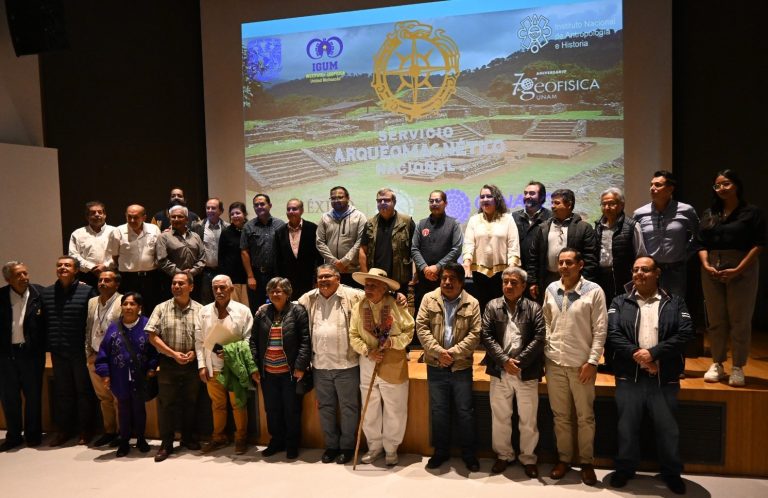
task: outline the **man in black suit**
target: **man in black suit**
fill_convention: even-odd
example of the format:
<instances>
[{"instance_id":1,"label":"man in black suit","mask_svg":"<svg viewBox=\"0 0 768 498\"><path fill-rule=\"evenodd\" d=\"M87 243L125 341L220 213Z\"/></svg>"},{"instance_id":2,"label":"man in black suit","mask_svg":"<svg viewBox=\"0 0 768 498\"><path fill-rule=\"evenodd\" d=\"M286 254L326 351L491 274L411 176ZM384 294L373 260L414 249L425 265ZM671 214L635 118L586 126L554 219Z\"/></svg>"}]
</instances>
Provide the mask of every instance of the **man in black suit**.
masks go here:
<instances>
[{"instance_id":1,"label":"man in black suit","mask_svg":"<svg viewBox=\"0 0 768 498\"><path fill-rule=\"evenodd\" d=\"M275 237L275 255L277 275L288 279L293 286L292 301L314 288L314 279L315 269L324 261L317 250L316 241L317 224L302 219L303 211L303 201L294 198L287 201L286 212L288 223L276 230Z\"/></svg>"},{"instance_id":2,"label":"man in black suit","mask_svg":"<svg viewBox=\"0 0 768 498\"><path fill-rule=\"evenodd\" d=\"M27 267L23 263L11 260L2 267L3 276L8 284L0 289L0 396L7 426L6 439L0 447L0 453L18 447L25 439L28 446L32 447L40 445L42 433L42 386L45 356L43 329L40 324L41 296L42 286L30 284ZM22 392L24 397L24 408L22 417ZM24 436L22 439L22 419L24 428Z\"/></svg>"}]
</instances>

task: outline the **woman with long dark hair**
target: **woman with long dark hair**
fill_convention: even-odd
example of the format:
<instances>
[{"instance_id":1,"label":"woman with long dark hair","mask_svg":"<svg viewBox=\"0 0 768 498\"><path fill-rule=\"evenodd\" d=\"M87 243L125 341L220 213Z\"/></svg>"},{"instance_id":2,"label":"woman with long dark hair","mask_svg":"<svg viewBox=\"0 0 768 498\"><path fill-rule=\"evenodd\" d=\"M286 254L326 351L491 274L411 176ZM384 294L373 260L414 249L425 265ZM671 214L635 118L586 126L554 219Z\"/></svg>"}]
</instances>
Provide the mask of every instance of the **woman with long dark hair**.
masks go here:
<instances>
[{"instance_id":1,"label":"woman with long dark hair","mask_svg":"<svg viewBox=\"0 0 768 498\"><path fill-rule=\"evenodd\" d=\"M473 280L472 294L478 299L482 311L489 300L502 296L501 272L511 265L520 266L520 256L519 237L516 223L508 210L500 188L494 185L483 185L479 197L479 211L469 219L464 236L464 243L462 251L465 274Z\"/></svg>"},{"instance_id":2,"label":"woman with long dark hair","mask_svg":"<svg viewBox=\"0 0 768 498\"><path fill-rule=\"evenodd\" d=\"M128 292L121 298L121 316L109 326L100 347L95 363L96 372L118 400L118 409L120 440L117 452L118 458L128 454L130 450L129 441L133 434L137 439L136 447L145 454L150 448L144 436L146 421L146 383L156 375L158 355L156 350L149 342L145 329L148 319L141 314L143 299L139 293Z\"/></svg>"},{"instance_id":3,"label":"woman with long dark hair","mask_svg":"<svg viewBox=\"0 0 768 498\"><path fill-rule=\"evenodd\" d=\"M759 271L758 257L766 242L766 224L764 215L758 207L746 203L743 183L735 171L727 169L717 173L714 181L711 207L702 215L698 237L701 247L699 254L702 265L702 283L707 313L709 337L713 363L703 377L706 382L718 382L726 377L723 363L727 358L729 335L732 343L732 370L729 380L730 386L745 386L744 368L749 354L753 315L758 285Z\"/></svg>"}]
</instances>

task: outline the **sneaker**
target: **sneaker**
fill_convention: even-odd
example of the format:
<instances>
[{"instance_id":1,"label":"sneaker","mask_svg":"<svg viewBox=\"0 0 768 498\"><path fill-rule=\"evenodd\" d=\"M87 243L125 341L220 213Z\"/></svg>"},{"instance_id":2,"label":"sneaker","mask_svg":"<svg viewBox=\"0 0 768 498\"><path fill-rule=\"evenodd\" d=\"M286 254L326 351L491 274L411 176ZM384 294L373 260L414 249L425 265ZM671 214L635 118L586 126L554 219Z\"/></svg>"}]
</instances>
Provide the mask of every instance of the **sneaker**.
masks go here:
<instances>
[{"instance_id":1,"label":"sneaker","mask_svg":"<svg viewBox=\"0 0 768 498\"><path fill-rule=\"evenodd\" d=\"M387 466L393 466L397 465L399 460L397 452L387 452L385 458L385 462Z\"/></svg>"},{"instance_id":2,"label":"sneaker","mask_svg":"<svg viewBox=\"0 0 768 498\"><path fill-rule=\"evenodd\" d=\"M718 363L713 363L704 375L704 381L706 382L715 383L725 379L726 375L722 364Z\"/></svg>"},{"instance_id":3,"label":"sneaker","mask_svg":"<svg viewBox=\"0 0 768 498\"><path fill-rule=\"evenodd\" d=\"M370 464L372 463L382 456L384 450L380 449L371 450L366 453L361 459L361 463L366 464Z\"/></svg>"},{"instance_id":4,"label":"sneaker","mask_svg":"<svg viewBox=\"0 0 768 498\"><path fill-rule=\"evenodd\" d=\"M729 386L741 387L745 386L745 379L742 367L737 367L733 366L731 374L729 378Z\"/></svg>"}]
</instances>

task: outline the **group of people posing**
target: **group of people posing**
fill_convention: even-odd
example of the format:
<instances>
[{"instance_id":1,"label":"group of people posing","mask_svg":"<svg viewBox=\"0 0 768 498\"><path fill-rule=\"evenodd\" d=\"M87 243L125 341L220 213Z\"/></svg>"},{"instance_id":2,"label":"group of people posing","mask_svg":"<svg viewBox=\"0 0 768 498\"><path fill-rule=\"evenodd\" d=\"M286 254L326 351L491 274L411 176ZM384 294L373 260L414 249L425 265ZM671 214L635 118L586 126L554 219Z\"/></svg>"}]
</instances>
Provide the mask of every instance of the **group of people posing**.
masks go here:
<instances>
[{"instance_id":1,"label":"group of people posing","mask_svg":"<svg viewBox=\"0 0 768 498\"><path fill-rule=\"evenodd\" d=\"M46 350L53 362L56 433L49 445L59 447L77 435L80 445L92 441L91 403L95 391L100 403L105 433L92 444L117 446L117 457L130 453L132 436L141 452L151 450L144 437L145 401L157 395L161 445L154 458L160 463L174 452L174 432L181 428L181 446L208 454L228 445L227 409L230 404L235 422L235 454L247 453L247 399L253 385L261 387L271 440L261 454L296 458L300 447L302 396L314 387L325 446L322 462L344 464L353 459L359 423L368 445L361 462L396 464L408 417L408 347L421 343L427 368L433 453L426 467L438 468L450 458L452 419L458 426L460 453L468 470L477 472L471 375L477 349L484 349L492 415L493 473L500 473L517 458L528 477L537 478L538 384L544 376L555 423L558 460L549 477L559 480L575 465L585 485L596 484L593 462L595 378L601 357L616 375L619 445L612 485L621 488L633 477L640 458L639 430L645 410L652 412L662 476L672 492L685 493L675 417L684 348L695 331L685 304L686 264L696 252L701 262L713 363L703 378L714 383L724 379L729 337L734 351L729 384L743 386L758 279L758 256L766 240L763 214L744 200L744 187L736 173L728 169L715 175L712 206L699 218L692 207L673 198L676 181L670 171L656 171L650 184L651 202L626 217L622 191L611 187L601 194L602 217L592 226L575 213L575 194L569 189L555 190L546 209L546 186L533 180L524 189L525 208L510 214L499 187L484 184L466 229L446 213L447 195L438 189L428 196L430 215L418 222L396 210L396 194L383 188L376 195L377 214L369 219L352 205L347 188L330 189L330 209L317 224L303 219L303 202L296 198L286 202L287 223L272 216L270 196L258 193L253 199L255 218L249 221L245 203L233 202L225 223L221 199L208 199L204 220L188 210L182 189L172 189L169 205L148 223L144 206L128 205L124 226L107 226L105 204L96 201L86 204L87 225L71 234L69 254L57 259L55 284L45 288L30 283L27 266L16 260L2 266L7 285L0 290L0 383L8 430L0 451L42 443L41 392ZM202 447L198 441L196 404L202 381L212 402L213 435ZM516 401L521 442L517 456L512 445L512 411ZM413 289L414 313L408 312L407 290Z\"/></svg>"}]
</instances>

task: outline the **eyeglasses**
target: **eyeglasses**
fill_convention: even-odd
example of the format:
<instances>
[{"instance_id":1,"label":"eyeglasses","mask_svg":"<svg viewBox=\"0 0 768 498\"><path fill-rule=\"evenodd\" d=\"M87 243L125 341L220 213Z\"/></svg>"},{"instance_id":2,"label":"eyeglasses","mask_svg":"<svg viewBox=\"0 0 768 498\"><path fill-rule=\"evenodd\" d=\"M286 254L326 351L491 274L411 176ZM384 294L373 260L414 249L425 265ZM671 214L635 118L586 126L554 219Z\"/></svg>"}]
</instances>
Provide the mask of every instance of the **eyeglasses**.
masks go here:
<instances>
[{"instance_id":1,"label":"eyeglasses","mask_svg":"<svg viewBox=\"0 0 768 498\"><path fill-rule=\"evenodd\" d=\"M619 203L615 201L603 201L605 202L601 202L601 206L606 207L614 207L618 205Z\"/></svg>"},{"instance_id":2,"label":"eyeglasses","mask_svg":"<svg viewBox=\"0 0 768 498\"><path fill-rule=\"evenodd\" d=\"M431 204L439 204L444 201L441 199L428 199L428 203Z\"/></svg>"},{"instance_id":3,"label":"eyeglasses","mask_svg":"<svg viewBox=\"0 0 768 498\"><path fill-rule=\"evenodd\" d=\"M632 273L650 273L654 271L652 268L645 266L642 267L636 267L632 268Z\"/></svg>"},{"instance_id":4,"label":"eyeglasses","mask_svg":"<svg viewBox=\"0 0 768 498\"><path fill-rule=\"evenodd\" d=\"M733 183L729 181L724 181L726 182L717 183L712 186L713 190L718 191L725 188L730 188L733 184Z\"/></svg>"}]
</instances>

